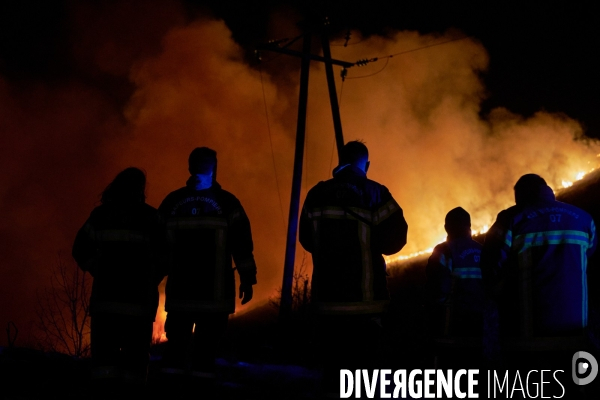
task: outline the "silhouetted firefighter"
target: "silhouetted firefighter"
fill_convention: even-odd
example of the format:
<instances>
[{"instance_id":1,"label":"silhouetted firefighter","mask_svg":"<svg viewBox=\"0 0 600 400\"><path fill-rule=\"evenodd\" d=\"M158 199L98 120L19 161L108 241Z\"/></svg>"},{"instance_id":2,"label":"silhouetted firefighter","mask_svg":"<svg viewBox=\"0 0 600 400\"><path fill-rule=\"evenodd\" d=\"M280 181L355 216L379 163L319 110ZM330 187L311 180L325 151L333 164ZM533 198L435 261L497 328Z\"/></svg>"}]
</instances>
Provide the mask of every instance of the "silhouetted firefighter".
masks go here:
<instances>
[{"instance_id":1,"label":"silhouetted firefighter","mask_svg":"<svg viewBox=\"0 0 600 400\"><path fill-rule=\"evenodd\" d=\"M460 206L447 213L444 227L448 235L447 240L435 247L426 267L430 317L431 321L430 329L435 341L436 355L439 367L464 367L476 361L481 351L481 340L483 325L482 317L484 293L480 265L481 245L471 238L471 222L469 213Z\"/></svg>"},{"instance_id":2,"label":"silhouetted firefighter","mask_svg":"<svg viewBox=\"0 0 600 400\"><path fill-rule=\"evenodd\" d=\"M382 254L390 255L400 251L406 243L408 227L401 209L386 187L366 178L369 164L367 147L359 141L352 141L344 145L340 153L340 164L333 171L333 178L319 183L308 192L301 215L299 234L301 245L313 255L313 269L311 302L317 317L318 335L317 340L321 345L318 353L325 363L324 390L339 397L339 368L370 368L377 364L378 347L381 341L381 317L390 302L386 284L386 265Z\"/></svg>"},{"instance_id":3,"label":"silhouetted firefighter","mask_svg":"<svg viewBox=\"0 0 600 400\"><path fill-rule=\"evenodd\" d=\"M552 369L558 362L562 369L569 368L574 351L585 350L588 346L583 334L588 324L587 259L595 251L597 242L594 222L588 213L574 206L556 201L552 190L540 176L528 173L519 179L514 188L516 205L499 213L494 224L486 235L481 264L484 283L497 301L499 310L501 342L508 367L525 369L538 368ZM571 381L567 375L562 382Z\"/></svg>"},{"instance_id":4,"label":"silhouetted firefighter","mask_svg":"<svg viewBox=\"0 0 600 400\"><path fill-rule=\"evenodd\" d=\"M189 171L191 175L185 186L169 194L159 207L159 212L165 221L170 250L170 264L166 289L166 303L165 308L168 313L165 326L168 342L162 370L166 376L175 379L174 384L196 381L209 388L215 380L215 358L219 340L226 328L229 314L235 311L235 281L232 257L240 277L239 295L245 305L253 296L253 286L256 282L256 267L253 255L253 245L250 223L239 200L232 194L222 189L216 180L217 168L216 152L206 147L193 149L189 157ZM191 346L191 357L187 354Z\"/></svg>"},{"instance_id":5,"label":"silhouetted firefighter","mask_svg":"<svg viewBox=\"0 0 600 400\"><path fill-rule=\"evenodd\" d=\"M158 305L158 285L165 275L160 266L160 225L157 210L145 203L145 193L146 177L143 171L136 168L127 168L118 174L102 193L101 205L94 209L85 224L78 232L73 247L72 254L79 266L94 277L90 302L91 324L91 347L93 366L92 376L98 384L98 389L109 389L123 381L135 388L145 383L149 359L149 348L151 343L153 323Z\"/></svg>"}]
</instances>

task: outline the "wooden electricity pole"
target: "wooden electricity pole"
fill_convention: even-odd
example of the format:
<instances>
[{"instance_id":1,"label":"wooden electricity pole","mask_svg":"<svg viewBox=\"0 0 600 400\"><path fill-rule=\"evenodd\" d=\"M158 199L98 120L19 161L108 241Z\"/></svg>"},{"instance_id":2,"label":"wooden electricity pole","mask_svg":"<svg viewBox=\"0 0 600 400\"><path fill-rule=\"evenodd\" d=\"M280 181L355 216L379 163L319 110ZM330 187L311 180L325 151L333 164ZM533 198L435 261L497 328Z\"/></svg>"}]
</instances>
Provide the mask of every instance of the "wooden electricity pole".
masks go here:
<instances>
[{"instance_id":1,"label":"wooden electricity pole","mask_svg":"<svg viewBox=\"0 0 600 400\"><path fill-rule=\"evenodd\" d=\"M305 139L306 118L308 94L310 59L311 35L307 33L303 39L303 48L301 66L299 99L293 175L289 214L283 278L280 306L280 319L284 320L289 316L292 305L292 292L293 276L295 260L299 213L303 159Z\"/></svg>"},{"instance_id":2,"label":"wooden electricity pole","mask_svg":"<svg viewBox=\"0 0 600 400\"><path fill-rule=\"evenodd\" d=\"M339 152L344 144L341 121L333 71L333 65L339 65L346 68L352 67L354 63L331 59L328 34L324 28L321 38L323 56L314 55L310 53L312 36L309 32L303 36L303 44L302 53L284 47L281 48L275 45L260 46L258 50L267 50L294 56L301 57L300 86L294 164L288 224L283 280L279 315L281 320L286 320L292 309L292 292L299 214L301 185L305 136L309 76L310 60L323 62L325 66L337 148L339 159Z\"/></svg>"}]
</instances>

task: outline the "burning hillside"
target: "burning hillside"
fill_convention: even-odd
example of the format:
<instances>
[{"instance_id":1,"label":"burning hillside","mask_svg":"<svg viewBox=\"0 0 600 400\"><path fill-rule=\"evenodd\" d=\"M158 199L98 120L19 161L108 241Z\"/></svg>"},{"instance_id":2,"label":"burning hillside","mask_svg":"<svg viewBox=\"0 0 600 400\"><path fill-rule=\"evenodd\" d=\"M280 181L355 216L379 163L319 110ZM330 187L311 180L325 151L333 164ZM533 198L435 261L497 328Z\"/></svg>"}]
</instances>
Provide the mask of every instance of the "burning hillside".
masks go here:
<instances>
[{"instance_id":1,"label":"burning hillside","mask_svg":"<svg viewBox=\"0 0 600 400\"><path fill-rule=\"evenodd\" d=\"M574 205L581 208L590 214L598 226L600 219L600 169L596 169L587 174L581 175L579 179L566 186L554 191L558 201ZM411 286L422 287L425 282L425 266L430 255L433 249L427 249L416 254L402 258L390 259L388 263L388 268L392 271L391 275L396 278L393 286L397 290L403 290L399 288L401 287L405 289ZM600 261L600 259L596 253L590 261L589 269L595 277L594 270L599 266L595 265ZM481 232L473 231L474 239L482 244L485 239L485 232ZM412 279L404 280L399 277L404 275L407 268L413 271L408 274ZM443 220L439 222L443 229ZM515 203L507 204L507 207ZM590 290L590 294L594 291ZM394 292L393 287L391 291Z\"/></svg>"},{"instance_id":2,"label":"burning hillside","mask_svg":"<svg viewBox=\"0 0 600 400\"><path fill-rule=\"evenodd\" d=\"M587 173L582 171L575 173L573 181L561 180L561 184L555 192L557 199L580 207L588 211L596 220L600 215L595 209L600 203L600 192L595 191L596 184L600 178L600 171L593 168ZM386 261L388 265L393 266L407 260L426 255L430 255L434 246L446 240L444 232L429 248L408 254L398 254L386 257ZM496 214L493 214L488 217L490 224L479 225L473 224L472 231L473 236L483 237L493 222ZM443 217L438 225L433 229L443 231ZM497 211L497 212L514 204L509 201L505 206ZM590 194L584 197L583 192ZM597 190L600 190L599 185Z\"/></svg>"}]
</instances>

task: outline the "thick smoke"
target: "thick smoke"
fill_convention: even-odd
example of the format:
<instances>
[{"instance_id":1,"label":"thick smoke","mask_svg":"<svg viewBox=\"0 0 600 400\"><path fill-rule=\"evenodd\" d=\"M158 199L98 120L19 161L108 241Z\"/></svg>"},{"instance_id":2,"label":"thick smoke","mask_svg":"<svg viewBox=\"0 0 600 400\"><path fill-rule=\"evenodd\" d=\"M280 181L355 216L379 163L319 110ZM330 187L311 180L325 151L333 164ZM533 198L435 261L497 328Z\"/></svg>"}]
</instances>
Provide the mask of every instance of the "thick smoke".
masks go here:
<instances>
[{"instance_id":1,"label":"thick smoke","mask_svg":"<svg viewBox=\"0 0 600 400\"><path fill-rule=\"evenodd\" d=\"M259 269L255 303L268 297L280 283L285 243L284 215L281 209L273 159L282 185L281 202L286 206L289 202L289 185L292 167L290 160L293 150L292 135L283 131L275 118L271 117L270 125L274 157L271 153L268 124L265 114L264 88L270 115L277 115L289 100L279 96L277 88L268 82L268 76L263 77L264 89L259 71L252 69L244 62L242 49L231 40L229 31L222 22L206 20L169 32L163 40L164 51L158 56L138 64L131 72L131 78L137 88L127 109L127 115L133 134L119 145L123 159L145 167L155 187L149 202L158 204L168 192L184 185L187 178L187 155L196 146L208 146L218 151L218 165L217 178L223 188L232 192L239 198L251 221L255 250L255 258Z\"/></svg>"},{"instance_id":2,"label":"thick smoke","mask_svg":"<svg viewBox=\"0 0 600 400\"><path fill-rule=\"evenodd\" d=\"M12 319L24 326L33 316L34 292L48 282L49 270L61 250L68 257L74 235L98 200L98 195L117 172L130 165L146 169L148 176L148 202L156 207L168 192L184 185L187 176L187 155L196 146L210 146L219 152L218 181L240 199L252 223L259 275L254 304L274 294L281 281L291 177L297 101L297 70L281 56L272 63L291 71L275 73L267 62L262 74L244 58L243 49L234 42L224 22L207 18L186 23L179 9L161 2L155 13L139 15L128 6L102 9L76 8L72 14L74 34L73 57L82 75L89 78L51 84L15 84L0 77L0 125L2 141L0 162L3 168L0 203L8 212L0 231L3 259L2 326ZM554 188L595 166L599 146L581 140L581 125L567 116L542 112L526 118L501 108L480 116L480 105L486 94L481 78L488 65L488 55L480 43L469 38L385 59L384 56L457 38L458 33L423 36L413 32L399 32L387 38L371 37L349 47L332 46L333 57L351 61L378 56L380 60L360 68L350 68L346 82L337 78L345 140L363 139L369 147L372 163L369 177L386 184L403 208L409 224L409 243L403 253L425 249L443 238L443 218L446 212L459 204L472 213L474 229L493 222L496 212L511 204L511 187L519 176L530 171L543 175ZM333 155L333 129L323 66L313 63L309 96L304 192L319 181L329 178L337 157ZM98 85L101 76L108 85Z\"/></svg>"},{"instance_id":3,"label":"thick smoke","mask_svg":"<svg viewBox=\"0 0 600 400\"><path fill-rule=\"evenodd\" d=\"M488 56L481 44L470 38L460 39L460 33L422 36L414 32L398 32L387 39L372 37L353 46L332 48L334 58L354 61L367 58L380 57L377 62L349 69L346 81L337 83L341 98L341 110L345 140L362 139L370 149L371 167L369 177L385 184L403 208L409 225L409 242L402 253L411 253L431 247L445 238L443 227L444 215L459 204L471 213L474 230L492 224L498 211L513 204L512 186L521 175L532 172L542 175L554 189L560 189L562 180L573 181L579 171L588 171L597 166L598 144L583 140L581 124L565 115L539 112L527 119L500 107L482 116L480 106L486 94L480 75L488 68ZM327 93L324 80L315 79L311 88L314 101L309 108L309 149L314 149L307 168L314 181L327 177L331 159L325 139L331 137L330 112L326 104ZM424 49L398 55L387 60L381 57L419 48ZM324 76L322 71L312 76ZM426 47L446 42L440 46Z\"/></svg>"}]
</instances>

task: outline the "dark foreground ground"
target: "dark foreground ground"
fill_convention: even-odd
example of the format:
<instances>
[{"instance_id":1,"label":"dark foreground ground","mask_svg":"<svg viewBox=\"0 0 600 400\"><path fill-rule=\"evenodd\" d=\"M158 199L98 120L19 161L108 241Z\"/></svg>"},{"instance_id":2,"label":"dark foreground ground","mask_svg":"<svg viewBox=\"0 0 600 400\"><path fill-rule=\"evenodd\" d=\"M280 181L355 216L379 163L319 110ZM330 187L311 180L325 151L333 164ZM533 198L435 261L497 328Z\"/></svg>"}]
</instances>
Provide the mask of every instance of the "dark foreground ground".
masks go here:
<instances>
[{"instance_id":1,"label":"dark foreground ground","mask_svg":"<svg viewBox=\"0 0 600 400\"><path fill-rule=\"evenodd\" d=\"M285 330L277 325L274 311L269 305L230 321L226 336L219 349L216 386L209 388L203 387L200 382L187 380L167 381L159 372L161 354L165 345L153 346L147 386L143 392L109 388L107 384L95 385L90 378L90 359L75 359L66 355L16 347L0 348L0 399L213 399L258 400L280 399L285 400L320 399L322 372L317 363L318 358L310 339L310 321L300 318ZM389 364L377 367L409 371L435 368L431 344L423 330L423 319L412 294L409 299L405 299L393 310L396 316L388 323L382 343ZM516 384L516 370L509 370L507 386L495 396L487 394L487 370L497 371L501 381L504 371L494 366L478 365L479 371L478 398L551 398L578 399L600 399L600 376L582 391L570 388L563 395L553 382L551 372L542 377L538 371L531 375L529 396L518 389L509 395L507 387L513 388ZM558 375L564 385L571 383L571 353L568 360L557 364L555 360L534 364L536 370L565 370ZM463 355L460 351L452 359L459 365L451 368L454 372L463 367ZM546 382L545 394L538 391L542 382ZM527 378L525 370L520 379L524 385ZM409 395L402 398L423 398ZM174 393L172 388L178 388L180 393Z\"/></svg>"},{"instance_id":2,"label":"dark foreground ground","mask_svg":"<svg viewBox=\"0 0 600 400\"><path fill-rule=\"evenodd\" d=\"M150 367L148 385L145 392L131 392L94 386L90 378L90 360L75 360L67 356L58 354L47 354L29 349L3 348L0 357L0 399L77 399L122 398L174 399L178 395L170 391L158 372L158 360L153 360ZM217 382L210 395L198 385L186 382L178 382L177 387L190 386L191 395L185 398L194 399L309 399L316 398L320 374L319 370L293 365L259 364L221 359L218 359ZM110 394L101 395L103 390Z\"/></svg>"},{"instance_id":3,"label":"dark foreground ground","mask_svg":"<svg viewBox=\"0 0 600 400\"><path fill-rule=\"evenodd\" d=\"M107 384L94 385L89 377L90 369L89 360L76 360L64 355L44 353L27 349L11 348L3 348L0 357L0 399L168 399L233 399L237 400L282 399L298 400L305 399L322 399L319 390L321 378L320 369L296 365L256 363L218 359L217 381L215 387L207 388L197 381L179 381L174 385L164 381L158 371L158 360L152 359L147 387L141 391L124 388L110 388ZM594 382L583 390L572 385L564 393L552 382L552 374L546 373L545 379L538 374L532 374L533 379L530 383L531 392L525 392L517 389L509 395L508 389L498 390L496 395L486 393L486 377L487 371L482 369L479 375L479 398L553 398L576 399L600 399L599 382ZM560 376L563 384L571 382L570 371L568 366ZM515 372L509 372L508 387L514 389L515 379ZM545 382L545 394L539 391L541 382ZM527 376L523 372L521 379L524 384ZM407 396L401 398L424 398ZM174 393L173 387L179 390Z\"/></svg>"}]
</instances>

